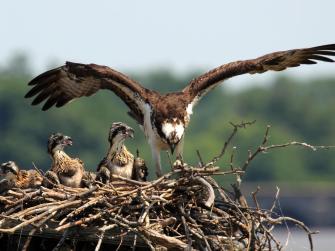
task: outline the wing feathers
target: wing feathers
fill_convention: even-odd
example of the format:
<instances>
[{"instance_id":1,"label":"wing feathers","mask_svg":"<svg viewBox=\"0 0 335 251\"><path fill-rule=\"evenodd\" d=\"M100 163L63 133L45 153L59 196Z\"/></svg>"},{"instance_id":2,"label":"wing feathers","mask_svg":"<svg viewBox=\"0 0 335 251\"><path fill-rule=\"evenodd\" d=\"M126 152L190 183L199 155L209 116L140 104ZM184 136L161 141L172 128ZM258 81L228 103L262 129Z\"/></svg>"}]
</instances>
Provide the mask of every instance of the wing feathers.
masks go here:
<instances>
[{"instance_id":1,"label":"wing feathers","mask_svg":"<svg viewBox=\"0 0 335 251\"><path fill-rule=\"evenodd\" d=\"M70 102L71 98L65 95L60 97L57 99L56 107L58 108L63 106L69 102ZM47 110L46 108L43 110Z\"/></svg>"},{"instance_id":2,"label":"wing feathers","mask_svg":"<svg viewBox=\"0 0 335 251\"><path fill-rule=\"evenodd\" d=\"M45 78L39 78L39 80L35 81L36 78L31 81L28 85L34 85L34 86L25 96L25 98L29 98L35 95L39 92L43 90L44 88L48 88L51 82L52 83L57 80L57 75L55 74L47 77L47 74Z\"/></svg>"},{"instance_id":3,"label":"wing feathers","mask_svg":"<svg viewBox=\"0 0 335 251\"><path fill-rule=\"evenodd\" d=\"M54 78L58 75L54 73L57 73L60 69L61 67L53 69L52 69L41 74L36 77L27 84L30 85L42 84L42 80L43 81L47 80L48 77L54 77Z\"/></svg>"},{"instance_id":4,"label":"wing feathers","mask_svg":"<svg viewBox=\"0 0 335 251\"><path fill-rule=\"evenodd\" d=\"M312 60L307 59L303 61L302 60L301 64L316 64L318 63ZM300 64L299 65L300 67Z\"/></svg>"},{"instance_id":5,"label":"wing feathers","mask_svg":"<svg viewBox=\"0 0 335 251\"><path fill-rule=\"evenodd\" d=\"M94 64L82 64L67 62L63 66L50 70L34 78L29 84L33 88L24 96L27 98L36 97L31 104L36 105L44 101L46 101L42 109L46 110L53 106L60 107L66 104L72 100L84 96L89 96L95 93L101 89L108 89L112 91L124 101L131 110L131 114L138 121L143 121L144 103L150 103L154 98L155 92L145 88L125 75L108 67ZM303 64L315 64L319 61L328 62L334 62L335 50L335 44L329 44L315 47L276 52L265 55L255 59L232 62L218 67L192 80L183 90L186 99L193 105L204 95L224 80L239 75L249 73L249 74L262 73L269 71L281 71L291 67L297 67Z\"/></svg>"},{"instance_id":6,"label":"wing feathers","mask_svg":"<svg viewBox=\"0 0 335 251\"><path fill-rule=\"evenodd\" d=\"M50 96L50 92L47 90L49 89L45 90L39 93L36 98L32 101L32 105L36 105L40 103L46 99Z\"/></svg>"},{"instance_id":7,"label":"wing feathers","mask_svg":"<svg viewBox=\"0 0 335 251\"><path fill-rule=\"evenodd\" d=\"M275 71L281 71L286 69L286 68L299 66L303 64L316 64L318 61L331 62L335 61L329 57L335 56L335 43L326 45L302 49L296 49L271 53L255 59L242 61L239 61L226 64L212 70L192 80L189 84L183 91L185 94L190 96L191 102L199 100L206 93L220 82L228 78L247 73L253 74L256 73L263 73L270 70Z\"/></svg>"},{"instance_id":8,"label":"wing feathers","mask_svg":"<svg viewBox=\"0 0 335 251\"><path fill-rule=\"evenodd\" d=\"M43 111L47 110L55 104L56 104L57 100L57 96L51 96L45 103L42 108Z\"/></svg>"},{"instance_id":9,"label":"wing feathers","mask_svg":"<svg viewBox=\"0 0 335 251\"><path fill-rule=\"evenodd\" d=\"M331 51L319 51L315 54L322 55L335 56L335 52Z\"/></svg>"},{"instance_id":10,"label":"wing feathers","mask_svg":"<svg viewBox=\"0 0 335 251\"><path fill-rule=\"evenodd\" d=\"M95 93L101 89L108 89L112 91L124 101L138 118L142 116L141 109L138 104L147 100L147 94L149 91L142 87L142 86L125 75L108 67L92 64L81 64L69 62L66 62L66 64L60 67L45 72L31 80L28 85L33 86L24 97L28 98L35 97L31 105L37 105L44 101L46 101L41 110L47 110L53 106L60 107L66 104L72 100L84 96L89 96Z\"/></svg>"},{"instance_id":11,"label":"wing feathers","mask_svg":"<svg viewBox=\"0 0 335 251\"><path fill-rule=\"evenodd\" d=\"M312 50L316 51L325 50L335 50L335 44L328 44L326 45L325 45L313 47L309 49L302 49L305 50Z\"/></svg>"},{"instance_id":12,"label":"wing feathers","mask_svg":"<svg viewBox=\"0 0 335 251\"><path fill-rule=\"evenodd\" d=\"M334 60L330 58L322 56L317 55L313 55L309 57L309 58L322 61L327 62L334 62Z\"/></svg>"}]
</instances>

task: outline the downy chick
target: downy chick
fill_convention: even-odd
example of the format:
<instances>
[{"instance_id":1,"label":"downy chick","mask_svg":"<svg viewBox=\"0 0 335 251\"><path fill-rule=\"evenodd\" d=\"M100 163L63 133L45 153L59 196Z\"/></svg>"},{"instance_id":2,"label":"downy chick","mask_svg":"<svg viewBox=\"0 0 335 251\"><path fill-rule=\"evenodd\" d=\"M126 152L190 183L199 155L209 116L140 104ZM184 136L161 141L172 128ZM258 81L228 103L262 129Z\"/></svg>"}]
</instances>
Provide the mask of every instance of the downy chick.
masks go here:
<instances>
[{"instance_id":1,"label":"downy chick","mask_svg":"<svg viewBox=\"0 0 335 251\"><path fill-rule=\"evenodd\" d=\"M0 183L0 193L1 193L8 190L12 188L19 188L23 189L30 188L34 188L38 187L42 185L43 177L35 170L20 170L16 163L13 161L9 161L1 164L1 169L0 171L2 176L4 176Z\"/></svg>"},{"instance_id":2,"label":"downy chick","mask_svg":"<svg viewBox=\"0 0 335 251\"><path fill-rule=\"evenodd\" d=\"M72 158L63 151L66 146L72 146L72 139L68 136L64 135L60 133L55 133L50 136L48 142L48 152L52 159L52 164L51 169L44 175L55 184L62 184L66 186L77 188L82 186L82 180L84 173L84 165L82 161L77 158Z\"/></svg>"},{"instance_id":3,"label":"downy chick","mask_svg":"<svg viewBox=\"0 0 335 251\"><path fill-rule=\"evenodd\" d=\"M138 168L134 167L134 156L129 152L124 144L125 139L134 137L134 130L130 127L124 123L120 122L116 122L111 125L108 139L110 146L107 155L99 164L97 170L98 174L98 178L104 183L109 182L112 174L121 176L130 179L134 179L139 180L144 178L145 180L146 175L140 167L143 166L143 163L139 163L139 160L135 160ZM136 173L139 171L140 173Z\"/></svg>"},{"instance_id":4,"label":"downy chick","mask_svg":"<svg viewBox=\"0 0 335 251\"><path fill-rule=\"evenodd\" d=\"M148 171L148 169L146 165L145 160L140 157L139 156L139 152L137 149L137 156L134 160L133 169L132 179L139 181L147 181Z\"/></svg>"}]
</instances>

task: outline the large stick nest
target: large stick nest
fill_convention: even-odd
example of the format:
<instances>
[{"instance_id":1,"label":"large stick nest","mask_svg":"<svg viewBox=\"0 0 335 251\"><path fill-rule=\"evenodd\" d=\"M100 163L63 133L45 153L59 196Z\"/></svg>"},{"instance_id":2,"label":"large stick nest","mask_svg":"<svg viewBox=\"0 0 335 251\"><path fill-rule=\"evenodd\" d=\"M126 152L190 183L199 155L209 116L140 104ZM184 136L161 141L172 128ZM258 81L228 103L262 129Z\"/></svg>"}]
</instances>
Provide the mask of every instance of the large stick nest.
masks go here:
<instances>
[{"instance_id":1,"label":"large stick nest","mask_svg":"<svg viewBox=\"0 0 335 251\"><path fill-rule=\"evenodd\" d=\"M140 182L114 176L114 182L106 185L94 181L91 188L73 188L62 186L56 186L52 189L43 187L23 190L17 189L10 190L0 196L0 233L8 234L26 233L27 236L46 235L59 236L59 242L55 249L60 248L66 239L90 239L94 244L94 250L99 250L102 243L111 242L117 242L121 245L143 247L153 250L160 248L174 250L281 250L283 245L274 237L273 231L276 226L290 221L304 229L309 237L311 249L313 249L311 232L301 221L275 214L276 202L278 200L279 190L274 195L274 202L272 208L262 209L257 201L257 191L252 194L254 207L249 206L240 190L241 178L250 162L259 153L287 145L301 145L309 148L314 147L304 143L292 142L287 144L266 146L268 134L268 128L263 141L254 153L250 153L245 165L241 168L235 168L230 162L231 170L224 171L214 164L225 154L227 147L240 125L234 125L234 130L222 149L221 154L208 163L204 164L199 153L199 166L190 166L180 160L171 165L171 171L165 175L151 182ZM231 192L220 186L212 177L217 175L233 175L236 179ZM22 249L28 249L31 240L28 236Z\"/></svg>"}]
</instances>

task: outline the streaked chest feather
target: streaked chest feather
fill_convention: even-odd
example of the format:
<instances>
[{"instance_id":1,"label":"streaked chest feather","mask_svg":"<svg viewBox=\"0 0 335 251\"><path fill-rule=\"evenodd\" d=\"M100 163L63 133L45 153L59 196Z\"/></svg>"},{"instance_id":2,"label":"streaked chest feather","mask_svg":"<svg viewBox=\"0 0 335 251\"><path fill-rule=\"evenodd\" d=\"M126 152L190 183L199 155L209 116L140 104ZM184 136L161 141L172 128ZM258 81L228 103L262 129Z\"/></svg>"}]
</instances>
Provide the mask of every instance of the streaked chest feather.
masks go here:
<instances>
[{"instance_id":1,"label":"streaked chest feather","mask_svg":"<svg viewBox=\"0 0 335 251\"><path fill-rule=\"evenodd\" d=\"M51 170L57 174L59 178L61 183L64 185L72 187L80 187L83 175L84 170L83 163L80 159L76 158L73 159L66 154L66 153L62 151L58 151L54 153L53 157L53 161Z\"/></svg>"},{"instance_id":2,"label":"streaked chest feather","mask_svg":"<svg viewBox=\"0 0 335 251\"><path fill-rule=\"evenodd\" d=\"M103 164L106 167L110 170L112 174L118 175L123 177L130 178L132 177L132 173L134 160L134 156L129 152L125 146L122 146L121 150L120 151L116 153L111 153L107 158L107 162Z\"/></svg>"},{"instance_id":3,"label":"streaked chest feather","mask_svg":"<svg viewBox=\"0 0 335 251\"><path fill-rule=\"evenodd\" d=\"M53 160L51 170L55 172L56 173L65 173L70 169L83 170L83 163L80 159L76 158L72 158L68 156L65 152L61 151L56 151L53 156Z\"/></svg>"},{"instance_id":4,"label":"streaked chest feather","mask_svg":"<svg viewBox=\"0 0 335 251\"><path fill-rule=\"evenodd\" d=\"M111 173L117 175L130 179L132 177L133 167L133 159L130 159L127 164L122 166L115 165L113 164L112 166Z\"/></svg>"},{"instance_id":5,"label":"streaked chest feather","mask_svg":"<svg viewBox=\"0 0 335 251\"><path fill-rule=\"evenodd\" d=\"M115 166L119 166L121 167L126 165L131 161L133 161L134 157L127 149L125 146L122 146L122 148L120 152L115 154L112 158L111 160L112 162Z\"/></svg>"}]
</instances>

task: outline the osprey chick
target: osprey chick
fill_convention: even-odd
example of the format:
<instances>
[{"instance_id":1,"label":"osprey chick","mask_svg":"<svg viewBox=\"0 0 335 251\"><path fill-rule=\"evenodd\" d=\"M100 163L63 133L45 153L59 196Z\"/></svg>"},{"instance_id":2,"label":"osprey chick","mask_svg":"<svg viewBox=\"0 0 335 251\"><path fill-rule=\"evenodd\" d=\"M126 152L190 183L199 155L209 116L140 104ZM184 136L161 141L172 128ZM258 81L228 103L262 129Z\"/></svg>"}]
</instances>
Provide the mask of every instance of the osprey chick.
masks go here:
<instances>
[{"instance_id":1,"label":"osprey chick","mask_svg":"<svg viewBox=\"0 0 335 251\"><path fill-rule=\"evenodd\" d=\"M193 108L203 96L223 81L237 75L261 73L268 71L281 71L291 67L296 67L302 64L315 64L319 61L334 62L329 56L335 56L335 44L329 44L315 47L275 52L254 59L234 62L222 65L194 79L181 91L162 94L145 88L125 75L108 67L94 64L82 64L67 62L62 66L43 73L30 81L29 85L34 87L26 94L26 98L36 96L31 105L36 105L46 100L42 109L46 110L53 106L60 107L77 98L85 96L90 96L100 90L106 89L112 91L123 100L130 110L129 115L136 120L143 130L151 148L156 167L156 175L161 176L162 172L160 158L160 151L170 149L173 154L174 150L177 156L182 154L184 133L189 123Z\"/></svg>"},{"instance_id":2,"label":"osprey chick","mask_svg":"<svg viewBox=\"0 0 335 251\"><path fill-rule=\"evenodd\" d=\"M1 180L0 185L0 193L1 193L8 190L12 188L19 188L23 189L28 188L34 188L38 187L42 185L43 177L35 170L20 170L16 163L13 161L7 161L9 162L2 163L1 166L0 174L5 177Z\"/></svg>"},{"instance_id":3,"label":"osprey chick","mask_svg":"<svg viewBox=\"0 0 335 251\"><path fill-rule=\"evenodd\" d=\"M146 181L147 172L143 171L143 166L144 160L140 165L140 161L137 157L134 164L134 156L129 152L123 142L128 138L134 138L134 130L130 127L124 123L120 122L116 122L111 125L108 139L110 146L107 155L99 164L97 168L98 176L102 181L102 182L107 183L110 179L112 174L121 176L130 179Z\"/></svg>"},{"instance_id":4,"label":"osprey chick","mask_svg":"<svg viewBox=\"0 0 335 251\"><path fill-rule=\"evenodd\" d=\"M148 169L144 160L140 157L139 156L139 152L137 149L137 156L134 160L133 169L132 179L139 181L147 181L148 171Z\"/></svg>"},{"instance_id":5,"label":"osprey chick","mask_svg":"<svg viewBox=\"0 0 335 251\"><path fill-rule=\"evenodd\" d=\"M68 136L64 135L60 133L55 133L50 136L48 140L48 152L52 159L52 164L51 169L44 175L55 184L62 184L66 186L73 187L77 188L82 186L82 181L84 173L84 164L80 159L76 158L72 158L63 151L66 146L72 146L72 139Z\"/></svg>"}]
</instances>

